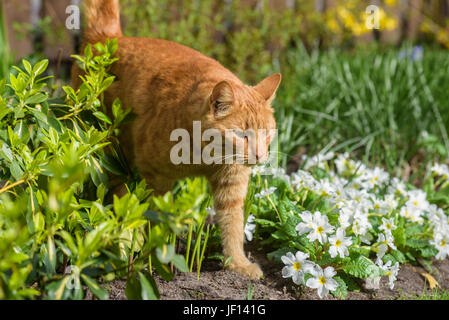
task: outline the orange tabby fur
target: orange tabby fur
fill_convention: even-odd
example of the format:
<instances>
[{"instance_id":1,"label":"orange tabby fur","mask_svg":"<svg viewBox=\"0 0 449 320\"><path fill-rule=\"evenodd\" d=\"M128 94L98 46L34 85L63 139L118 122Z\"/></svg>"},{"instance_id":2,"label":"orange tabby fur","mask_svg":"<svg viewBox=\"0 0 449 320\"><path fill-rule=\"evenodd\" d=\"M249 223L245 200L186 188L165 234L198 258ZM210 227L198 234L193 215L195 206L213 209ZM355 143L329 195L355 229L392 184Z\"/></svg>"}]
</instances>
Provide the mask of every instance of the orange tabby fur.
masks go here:
<instances>
[{"instance_id":1,"label":"orange tabby fur","mask_svg":"<svg viewBox=\"0 0 449 320\"><path fill-rule=\"evenodd\" d=\"M185 127L192 135L192 125L194 120L201 121L202 130L213 128L223 131L227 129L274 129L276 125L270 105L281 79L280 74L272 75L254 87L243 84L236 76L213 59L207 57L192 49L173 42L158 39L127 37L121 35L118 0L84 0L87 24L84 34L84 44L102 42L107 38L118 38L117 62L113 65L112 72L118 78L105 93L105 103L110 104L117 96L125 107L130 107L137 116L130 125L123 128L121 136L121 145L130 163L135 165L150 187L160 194L171 190L175 181L182 178L192 176L205 176L209 181L212 188L217 219L221 232L224 254L226 258L232 256L229 268L255 279L263 275L258 265L250 262L246 257L243 249L244 231L243 207L250 175L250 166L245 164L206 164L174 165L170 159L170 149L178 142L171 142L169 138L172 130ZM262 150L258 150L256 155L259 161L266 160L268 147L273 137L261 136L264 142ZM72 71L72 80L75 86L80 84L79 76L81 71L75 64ZM245 159L249 158L250 148L245 144Z\"/></svg>"}]
</instances>

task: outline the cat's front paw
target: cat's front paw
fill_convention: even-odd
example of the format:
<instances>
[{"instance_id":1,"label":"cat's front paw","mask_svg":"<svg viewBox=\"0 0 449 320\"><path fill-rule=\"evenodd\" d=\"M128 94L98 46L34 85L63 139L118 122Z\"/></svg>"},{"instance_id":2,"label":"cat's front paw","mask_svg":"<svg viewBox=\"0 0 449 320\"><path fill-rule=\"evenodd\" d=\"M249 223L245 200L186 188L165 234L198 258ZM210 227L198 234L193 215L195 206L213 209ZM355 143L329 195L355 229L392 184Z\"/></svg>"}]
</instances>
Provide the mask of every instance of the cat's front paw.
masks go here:
<instances>
[{"instance_id":1,"label":"cat's front paw","mask_svg":"<svg viewBox=\"0 0 449 320\"><path fill-rule=\"evenodd\" d=\"M244 276L253 279L260 279L263 275L263 273L261 269L256 263L240 264L231 264L229 267L230 269L235 271Z\"/></svg>"}]
</instances>

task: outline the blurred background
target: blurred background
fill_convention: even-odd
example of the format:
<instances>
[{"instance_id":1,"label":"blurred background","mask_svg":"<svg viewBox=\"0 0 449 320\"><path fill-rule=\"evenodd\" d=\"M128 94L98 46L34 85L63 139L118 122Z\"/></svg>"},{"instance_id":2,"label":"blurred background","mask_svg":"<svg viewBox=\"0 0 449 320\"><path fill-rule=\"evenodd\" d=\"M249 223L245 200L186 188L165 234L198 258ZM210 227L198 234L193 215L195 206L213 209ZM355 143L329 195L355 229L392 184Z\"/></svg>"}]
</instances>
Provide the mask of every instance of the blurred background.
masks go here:
<instances>
[{"instance_id":1,"label":"blurred background","mask_svg":"<svg viewBox=\"0 0 449 320\"><path fill-rule=\"evenodd\" d=\"M432 161L444 161L448 158L449 142L448 134L449 122L448 84L449 76L449 0L212 0L121 0L123 29L126 35L162 38L182 43L218 60L249 84L254 84L273 72L283 72L283 82L274 105L279 126L283 165L292 170L299 167L302 154L333 151L353 153L366 161L394 170L400 169L405 178L411 178ZM6 77L13 63L19 63L22 56L34 62L45 57L51 60L50 70L60 82L68 82L71 61L70 55L77 51L80 41L80 30L68 30L65 25L68 15L65 11L69 5L80 5L82 0L3 0L0 15L0 78ZM371 4L378 7L379 29L367 28L368 8Z\"/></svg>"}]
</instances>

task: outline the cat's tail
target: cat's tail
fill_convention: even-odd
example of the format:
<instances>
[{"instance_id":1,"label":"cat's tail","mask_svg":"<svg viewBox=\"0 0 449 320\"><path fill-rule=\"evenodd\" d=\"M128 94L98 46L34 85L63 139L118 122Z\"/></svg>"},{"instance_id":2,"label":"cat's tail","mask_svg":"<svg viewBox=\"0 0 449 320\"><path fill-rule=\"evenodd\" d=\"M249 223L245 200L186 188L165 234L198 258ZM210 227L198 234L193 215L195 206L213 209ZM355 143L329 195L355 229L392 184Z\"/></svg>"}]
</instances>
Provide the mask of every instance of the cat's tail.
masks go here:
<instances>
[{"instance_id":1,"label":"cat's tail","mask_svg":"<svg viewBox=\"0 0 449 320\"><path fill-rule=\"evenodd\" d=\"M120 23L120 17L119 0L83 0L84 6L84 11L86 23L83 35L85 43L94 43L105 40L107 38L116 38L122 36L122 33Z\"/></svg>"}]
</instances>

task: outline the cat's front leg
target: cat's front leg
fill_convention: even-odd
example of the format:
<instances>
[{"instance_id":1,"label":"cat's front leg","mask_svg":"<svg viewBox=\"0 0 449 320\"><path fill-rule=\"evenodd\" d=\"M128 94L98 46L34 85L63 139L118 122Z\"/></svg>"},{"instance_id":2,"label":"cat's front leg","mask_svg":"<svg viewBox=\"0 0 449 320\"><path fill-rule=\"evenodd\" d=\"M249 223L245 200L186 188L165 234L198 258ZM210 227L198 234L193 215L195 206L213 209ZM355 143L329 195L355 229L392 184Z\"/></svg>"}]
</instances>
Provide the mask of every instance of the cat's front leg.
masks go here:
<instances>
[{"instance_id":1,"label":"cat's front leg","mask_svg":"<svg viewBox=\"0 0 449 320\"><path fill-rule=\"evenodd\" d=\"M244 252L243 246L244 236L244 220L243 207L247 192L250 172L249 168L243 167L232 167L222 171L210 180L212 187L217 221L220 227L224 255L226 260L231 257L229 268L243 275L254 279L258 279L264 274L258 265L249 261Z\"/></svg>"}]
</instances>

